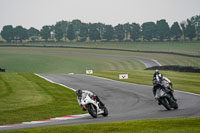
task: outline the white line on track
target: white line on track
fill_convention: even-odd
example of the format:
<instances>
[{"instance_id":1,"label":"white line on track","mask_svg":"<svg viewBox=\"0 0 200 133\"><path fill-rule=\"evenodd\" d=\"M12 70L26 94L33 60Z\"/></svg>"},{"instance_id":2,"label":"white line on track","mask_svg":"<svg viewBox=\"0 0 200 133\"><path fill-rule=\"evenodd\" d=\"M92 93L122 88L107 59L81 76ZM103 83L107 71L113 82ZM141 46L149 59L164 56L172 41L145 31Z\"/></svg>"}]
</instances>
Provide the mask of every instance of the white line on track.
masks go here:
<instances>
[{"instance_id":1,"label":"white line on track","mask_svg":"<svg viewBox=\"0 0 200 133\"><path fill-rule=\"evenodd\" d=\"M86 76L91 76L102 79L107 80L118 82L126 83L130 84L134 84L144 86L148 86L149 88L149 85L144 85L133 83L126 82L120 81L115 80L102 77L100 77L92 75L88 75ZM50 82L53 83L63 86L70 89L74 91L76 91L76 90L72 88L67 86L60 83L55 82L44 77L38 74L34 74L36 75L44 79L45 79ZM193 95L198 96L200 96L200 94L193 93L184 91L176 90L174 91L179 92ZM83 75L85 75L84 73Z\"/></svg>"},{"instance_id":2,"label":"white line on track","mask_svg":"<svg viewBox=\"0 0 200 133\"><path fill-rule=\"evenodd\" d=\"M154 59L149 59L155 62L160 66L162 66L158 61Z\"/></svg>"},{"instance_id":3,"label":"white line on track","mask_svg":"<svg viewBox=\"0 0 200 133\"><path fill-rule=\"evenodd\" d=\"M118 82L126 83L130 84L134 84L143 86L147 86L150 87L148 86L152 87L149 85L144 85L133 83L126 82L120 81L115 80L102 77L100 77L92 75L88 75L86 76L91 76L102 79L107 80ZM60 83L55 82L44 77L38 74L34 74L36 75L44 79L45 79L50 82L53 83L63 86L70 89L74 91L76 91L76 90L72 88L67 86ZM179 92L180 92L193 95L200 96L200 94L193 93L184 91L176 90L174 91ZM85 75L84 73L83 75Z\"/></svg>"},{"instance_id":4,"label":"white line on track","mask_svg":"<svg viewBox=\"0 0 200 133\"><path fill-rule=\"evenodd\" d=\"M49 79L48 79L45 77L35 73L34 74L52 83L57 84L70 89L74 91L76 91L76 90L63 84L55 82Z\"/></svg>"}]
</instances>

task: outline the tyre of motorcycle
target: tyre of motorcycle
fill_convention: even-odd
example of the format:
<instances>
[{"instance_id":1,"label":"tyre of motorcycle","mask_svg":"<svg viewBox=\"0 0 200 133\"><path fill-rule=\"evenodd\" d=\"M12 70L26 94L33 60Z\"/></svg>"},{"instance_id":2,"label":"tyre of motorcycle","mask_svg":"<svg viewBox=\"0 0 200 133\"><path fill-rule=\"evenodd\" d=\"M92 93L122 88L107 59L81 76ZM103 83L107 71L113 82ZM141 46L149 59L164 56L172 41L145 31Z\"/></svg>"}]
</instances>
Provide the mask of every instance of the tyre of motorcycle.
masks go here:
<instances>
[{"instance_id":1,"label":"tyre of motorcycle","mask_svg":"<svg viewBox=\"0 0 200 133\"><path fill-rule=\"evenodd\" d=\"M96 106L92 104L89 104L85 107L87 107L88 112L93 118L97 118L97 110Z\"/></svg>"},{"instance_id":2,"label":"tyre of motorcycle","mask_svg":"<svg viewBox=\"0 0 200 133\"><path fill-rule=\"evenodd\" d=\"M165 97L161 98L160 97L159 101L167 110L171 110L171 109L168 99Z\"/></svg>"},{"instance_id":3,"label":"tyre of motorcycle","mask_svg":"<svg viewBox=\"0 0 200 133\"><path fill-rule=\"evenodd\" d=\"M171 95L168 95L167 100L168 98L169 103L171 108L178 109L178 105L176 101L174 101Z\"/></svg>"},{"instance_id":4,"label":"tyre of motorcycle","mask_svg":"<svg viewBox=\"0 0 200 133\"><path fill-rule=\"evenodd\" d=\"M104 113L102 114L104 117L108 116L108 111L106 107L104 105Z\"/></svg>"},{"instance_id":5,"label":"tyre of motorcycle","mask_svg":"<svg viewBox=\"0 0 200 133\"><path fill-rule=\"evenodd\" d=\"M175 109L178 109L178 103L177 105L176 101L172 100L172 101L171 105L172 103L171 107Z\"/></svg>"}]
</instances>

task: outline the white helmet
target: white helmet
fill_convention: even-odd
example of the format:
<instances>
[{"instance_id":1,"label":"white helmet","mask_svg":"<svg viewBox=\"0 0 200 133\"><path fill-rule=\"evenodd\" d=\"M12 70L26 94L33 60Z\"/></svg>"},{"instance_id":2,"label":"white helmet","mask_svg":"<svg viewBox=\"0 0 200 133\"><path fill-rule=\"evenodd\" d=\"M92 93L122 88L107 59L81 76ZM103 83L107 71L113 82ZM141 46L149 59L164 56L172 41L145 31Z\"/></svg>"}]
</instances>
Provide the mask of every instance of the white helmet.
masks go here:
<instances>
[{"instance_id":1,"label":"white helmet","mask_svg":"<svg viewBox=\"0 0 200 133\"><path fill-rule=\"evenodd\" d=\"M157 73L159 73L159 70L157 69L154 71Z\"/></svg>"}]
</instances>

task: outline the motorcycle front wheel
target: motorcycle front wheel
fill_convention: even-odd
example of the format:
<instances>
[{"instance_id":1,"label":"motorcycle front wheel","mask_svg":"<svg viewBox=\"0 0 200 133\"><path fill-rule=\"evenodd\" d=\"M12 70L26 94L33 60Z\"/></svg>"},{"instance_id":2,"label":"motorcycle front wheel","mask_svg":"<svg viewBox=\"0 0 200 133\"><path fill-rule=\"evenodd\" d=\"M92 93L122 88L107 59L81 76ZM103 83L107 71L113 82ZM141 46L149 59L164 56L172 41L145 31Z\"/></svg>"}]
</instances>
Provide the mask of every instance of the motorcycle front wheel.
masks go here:
<instances>
[{"instance_id":1,"label":"motorcycle front wheel","mask_svg":"<svg viewBox=\"0 0 200 133\"><path fill-rule=\"evenodd\" d=\"M168 98L161 98L159 101L167 110L171 110L171 108L167 99Z\"/></svg>"},{"instance_id":2,"label":"motorcycle front wheel","mask_svg":"<svg viewBox=\"0 0 200 133\"><path fill-rule=\"evenodd\" d=\"M178 109L178 105L176 101L173 101L173 106L171 106L175 109Z\"/></svg>"},{"instance_id":3,"label":"motorcycle front wheel","mask_svg":"<svg viewBox=\"0 0 200 133\"><path fill-rule=\"evenodd\" d=\"M96 106L95 106L92 104L88 104L87 107L88 112L93 118L97 118L97 111Z\"/></svg>"}]
</instances>

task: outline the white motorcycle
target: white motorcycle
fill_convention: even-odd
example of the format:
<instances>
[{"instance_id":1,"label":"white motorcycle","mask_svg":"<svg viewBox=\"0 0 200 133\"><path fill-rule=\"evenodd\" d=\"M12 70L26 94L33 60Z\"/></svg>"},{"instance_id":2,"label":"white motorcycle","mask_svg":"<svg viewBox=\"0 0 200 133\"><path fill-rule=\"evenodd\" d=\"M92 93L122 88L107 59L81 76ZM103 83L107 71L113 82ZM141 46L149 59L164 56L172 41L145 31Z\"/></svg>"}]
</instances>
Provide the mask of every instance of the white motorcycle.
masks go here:
<instances>
[{"instance_id":1,"label":"white motorcycle","mask_svg":"<svg viewBox=\"0 0 200 133\"><path fill-rule=\"evenodd\" d=\"M81 102L81 103L83 106L93 118L97 118L98 115L103 115L104 117L108 116L108 111L106 107L104 106L100 108L99 106L99 102L96 101L93 96L88 95L90 94L86 94L82 97Z\"/></svg>"}]
</instances>

